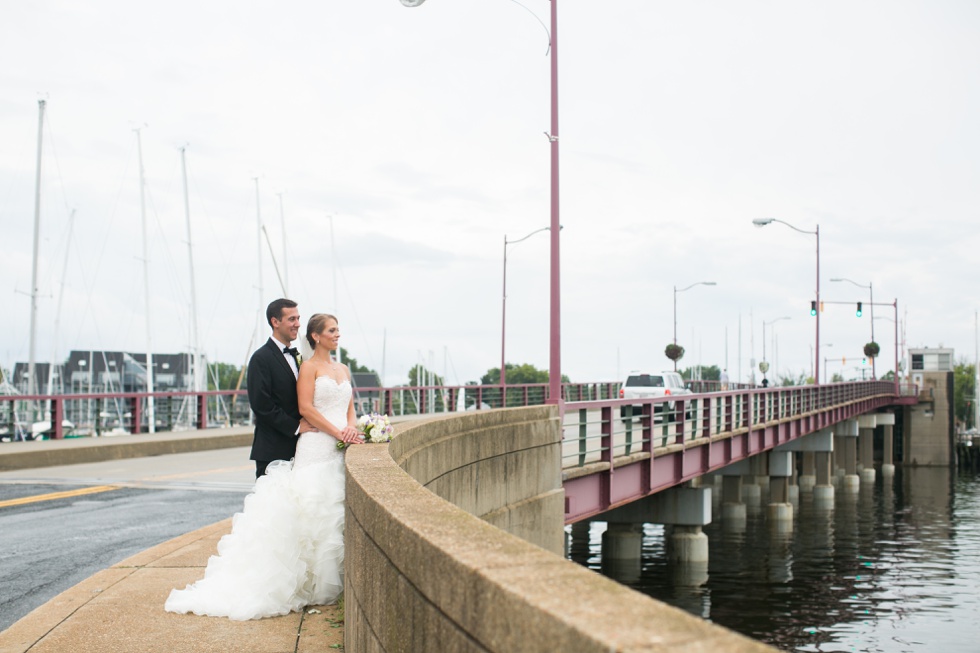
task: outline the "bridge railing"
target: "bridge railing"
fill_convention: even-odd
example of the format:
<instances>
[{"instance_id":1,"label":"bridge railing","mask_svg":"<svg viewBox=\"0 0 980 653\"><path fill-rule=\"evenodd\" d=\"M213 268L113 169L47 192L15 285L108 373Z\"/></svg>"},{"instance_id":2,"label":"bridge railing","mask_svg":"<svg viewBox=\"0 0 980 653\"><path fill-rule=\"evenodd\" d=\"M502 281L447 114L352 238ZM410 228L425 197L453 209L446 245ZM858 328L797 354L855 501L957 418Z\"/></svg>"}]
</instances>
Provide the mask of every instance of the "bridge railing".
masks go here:
<instances>
[{"instance_id":1,"label":"bridge railing","mask_svg":"<svg viewBox=\"0 0 980 653\"><path fill-rule=\"evenodd\" d=\"M613 460L620 459L628 463L631 457L648 457L657 449L680 447L695 440L710 438L725 433L737 433L755 430L774 423L880 396L895 396L896 385L888 381L859 382L736 390L723 392L642 399L618 399L564 403L562 467L567 471L596 464L611 465ZM917 390L913 387L900 389L902 396L913 396Z\"/></svg>"},{"instance_id":2,"label":"bridge railing","mask_svg":"<svg viewBox=\"0 0 980 653\"><path fill-rule=\"evenodd\" d=\"M0 438L11 440L28 439L38 437L92 436L141 433L149 430L149 402L152 397L155 431L171 431L251 424L251 417L246 390L222 390L218 391L119 392L40 395L0 395ZM355 407L358 413L381 412L391 415L415 415L546 404L548 399L548 385L542 384L496 385L362 387L354 388ZM568 383L561 386L565 400L584 401L607 400L615 397L619 389L619 383Z\"/></svg>"}]
</instances>

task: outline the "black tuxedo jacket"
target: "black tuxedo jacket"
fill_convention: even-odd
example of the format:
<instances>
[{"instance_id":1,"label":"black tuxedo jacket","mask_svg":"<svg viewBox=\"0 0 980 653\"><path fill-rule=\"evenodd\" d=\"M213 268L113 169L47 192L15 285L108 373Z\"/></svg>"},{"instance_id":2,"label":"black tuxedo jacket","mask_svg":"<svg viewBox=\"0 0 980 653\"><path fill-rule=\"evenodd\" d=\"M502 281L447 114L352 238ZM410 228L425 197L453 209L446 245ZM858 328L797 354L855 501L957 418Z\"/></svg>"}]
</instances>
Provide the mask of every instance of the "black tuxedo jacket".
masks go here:
<instances>
[{"instance_id":1,"label":"black tuxedo jacket","mask_svg":"<svg viewBox=\"0 0 980 653\"><path fill-rule=\"evenodd\" d=\"M287 460L294 458L297 440L296 432L300 423L295 377L283 354L282 347L271 337L267 342L254 353L249 361L247 379L247 389L250 406L255 416L255 427L250 459L260 461Z\"/></svg>"}]
</instances>

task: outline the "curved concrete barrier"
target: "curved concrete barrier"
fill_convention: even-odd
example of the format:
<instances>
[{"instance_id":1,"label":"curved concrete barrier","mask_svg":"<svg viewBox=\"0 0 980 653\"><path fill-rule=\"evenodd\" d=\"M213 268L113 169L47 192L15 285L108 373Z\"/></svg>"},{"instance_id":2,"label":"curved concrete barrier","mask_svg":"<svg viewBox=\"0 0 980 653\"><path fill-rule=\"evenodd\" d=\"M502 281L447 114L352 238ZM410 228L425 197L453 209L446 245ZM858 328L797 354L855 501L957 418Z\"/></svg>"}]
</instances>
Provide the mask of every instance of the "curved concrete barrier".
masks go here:
<instances>
[{"instance_id":1,"label":"curved concrete barrier","mask_svg":"<svg viewBox=\"0 0 980 653\"><path fill-rule=\"evenodd\" d=\"M391 444L352 447L347 454L346 570L345 583L345 649L357 653L394 652L587 652L712 650L739 653L776 650L659 603L561 557L563 509L560 466L561 431L555 406L475 412L402 426Z\"/></svg>"}]
</instances>

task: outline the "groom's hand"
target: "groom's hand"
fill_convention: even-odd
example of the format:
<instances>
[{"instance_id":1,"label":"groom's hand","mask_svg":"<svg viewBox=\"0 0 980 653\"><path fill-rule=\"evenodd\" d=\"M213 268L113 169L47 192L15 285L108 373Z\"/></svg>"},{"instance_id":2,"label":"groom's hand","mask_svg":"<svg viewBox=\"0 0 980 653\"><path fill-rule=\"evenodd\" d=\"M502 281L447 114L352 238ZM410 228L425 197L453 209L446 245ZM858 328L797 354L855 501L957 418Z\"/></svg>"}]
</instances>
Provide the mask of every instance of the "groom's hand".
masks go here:
<instances>
[{"instance_id":1,"label":"groom's hand","mask_svg":"<svg viewBox=\"0 0 980 653\"><path fill-rule=\"evenodd\" d=\"M302 433L316 431L319 430L314 426L304 417L300 419L299 433Z\"/></svg>"}]
</instances>

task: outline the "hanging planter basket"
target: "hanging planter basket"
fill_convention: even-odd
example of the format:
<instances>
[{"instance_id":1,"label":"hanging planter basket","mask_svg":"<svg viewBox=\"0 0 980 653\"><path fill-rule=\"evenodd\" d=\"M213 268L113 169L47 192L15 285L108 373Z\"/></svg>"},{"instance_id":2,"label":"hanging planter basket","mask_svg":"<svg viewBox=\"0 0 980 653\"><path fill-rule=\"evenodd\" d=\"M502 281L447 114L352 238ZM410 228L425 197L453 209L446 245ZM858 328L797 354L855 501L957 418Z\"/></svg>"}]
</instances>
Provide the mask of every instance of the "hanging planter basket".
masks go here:
<instances>
[{"instance_id":1,"label":"hanging planter basket","mask_svg":"<svg viewBox=\"0 0 980 653\"><path fill-rule=\"evenodd\" d=\"M864 345L864 349L863 350L866 357L872 358L877 357L880 351L878 343L872 341Z\"/></svg>"},{"instance_id":2,"label":"hanging planter basket","mask_svg":"<svg viewBox=\"0 0 980 653\"><path fill-rule=\"evenodd\" d=\"M685 352L684 348L678 345L672 343L668 345L665 350L665 354L667 358L675 362L681 359Z\"/></svg>"}]
</instances>

